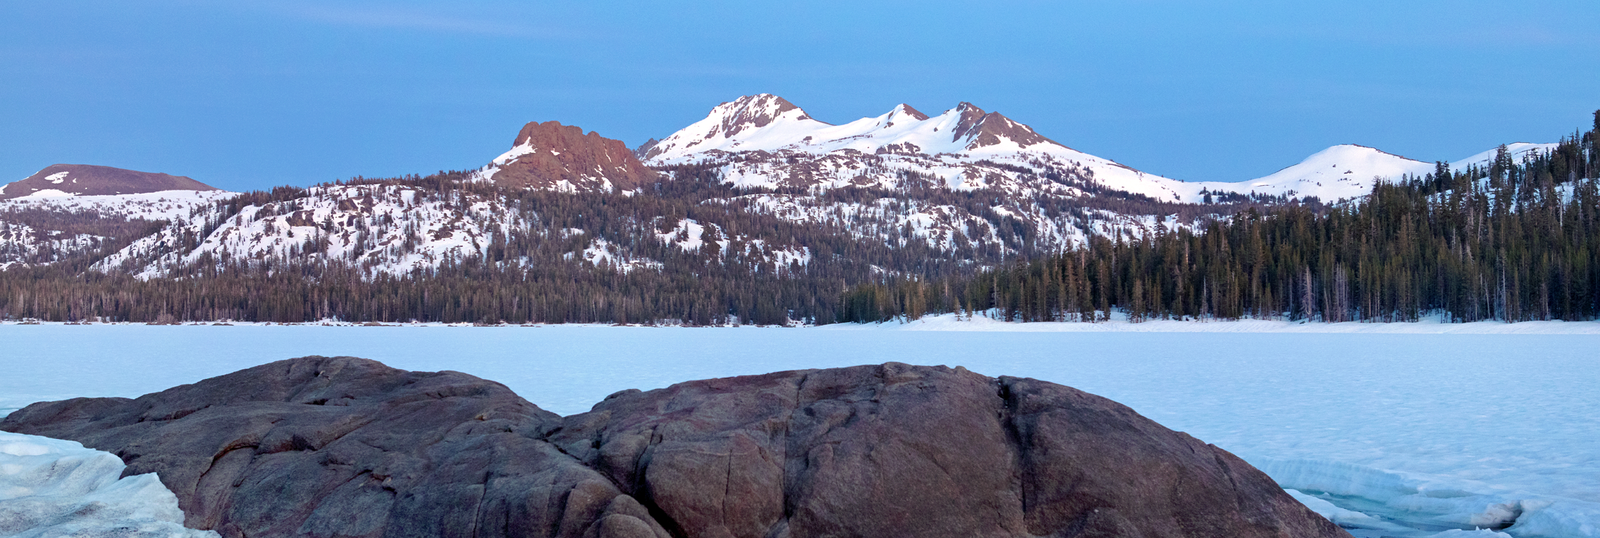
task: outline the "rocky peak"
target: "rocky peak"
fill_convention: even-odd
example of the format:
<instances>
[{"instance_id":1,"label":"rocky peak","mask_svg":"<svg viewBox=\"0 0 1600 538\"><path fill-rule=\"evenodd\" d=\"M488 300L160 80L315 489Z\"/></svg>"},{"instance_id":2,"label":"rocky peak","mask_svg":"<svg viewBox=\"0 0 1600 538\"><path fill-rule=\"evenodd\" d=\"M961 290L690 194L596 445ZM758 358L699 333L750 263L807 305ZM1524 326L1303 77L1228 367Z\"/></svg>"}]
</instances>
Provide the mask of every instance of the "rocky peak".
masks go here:
<instances>
[{"instance_id":1,"label":"rocky peak","mask_svg":"<svg viewBox=\"0 0 1600 538\"><path fill-rule=\"evenodd\" d=\"M1016 122L996 111L986 114L976 130L977 134L968 145L968 150L998 144L1006 140L1012 141L1024 148L1037 144L1054 142L1039 134L1026 125Z\"/></svg>"},{"instance_id":2,"label":"rocky peak","mask_svg":"<svg viewBox=\"0 0 1600 538\"><path fill-rule=\"evenodd\" d=\"M800 112L791 119L800 120L811 119L803 110L781 97L764 93L752 96L743 96L733 102L721 104L713 110L712 117L720 116L722 134L730 139L745 129L765 127L793 110Z\"/></svg>"},{"instance_id":3,"label":"rocky peak","mask_svg":"<svg viewBox=\"0 0 1600 538\"><path fill-rule=\"evenodd\" d=\"M903 118L908 118L917 121L924 121L929 119L929 116L921 112L906 104L899 104L891 111L890 116L891 122Z\"/></svg>"},{"instance_id":4,"label":"rocky peak","mask_svg":"<svg viewBox=\"0 0 1600 538\"><path fill-rule=\"evenodd\" d=\"M980 108L967 102L962 102L957 106L956 111L959 117L952 138L953 142L967 141L964 148L969 150L996 145L1010 140L1023 149L1036 144L1054 142L1035 132L1032 128L1011 119L997 112L985 112Z\"/></svg>"},{"instance_id":5,"label":"rocky peak","mask_svg":"<svg viewBox=\"0 0 1600 538\"><path fill-rule=\"evenodd\" d=\"M689 155L717 150L726 151L746 151L748 147L741 147L755 131L783 126L788 131L808 131L829 125L811 118L799 107L778 96L763 93L739 98L714 107L707 117L663 139L658 143L644 150L643 159L648 160L681 158Z\"/></svg>"},{"instance_id":6,"label":"rocky peak","mask_svg":"<svg viewBox=\"0 0 1600 538\"><path fill-rule=\"evenodd\" d=\"M958 120L953 130L952 141L959 141L971 134L981 124L985 117L985 111L969 102L961 102L955 109Z\"/></svg>"},{"instance_id":7,"label":"rocky peak","mask_svg":"<svg viewBox=\"0 0 1600 538\"><path fill-rule=\"evenodd\" d=\"M633 150L635 156L641 159L645 159L647 156L650 150L660 143L660 141L652 137Z\"/></svg>"},{"instance_id":8,"label":"rocky peak","mask_svg":"<svg viewBox=\"0 0 1600 538\"><path fill-rule=\"evenodd\" d=\"M200 191L214 191L218 189L187 177L136 171L103 166L72 164L57 164L48 167L27 178L0 187L0 200L34 196L42 197L55 196L80 196L134 194L177 190Z\"/></svg>"},{"instance_id":9,"label":"rocky peak","mask_svg":"<svg viewBox=\"0 0 1600 538\"><path fill-rule=\"evenodd\" d=\"M593 131L586 134L578 126L565 126L556 121L527 123L518 134L512 149L495 160L484 175L495 183L516 188L550 189L572 191L603 191L632 190L655 178L656 173L643 165L634 153L621 141L603 137Z\"/></svg>"}]
</instances>

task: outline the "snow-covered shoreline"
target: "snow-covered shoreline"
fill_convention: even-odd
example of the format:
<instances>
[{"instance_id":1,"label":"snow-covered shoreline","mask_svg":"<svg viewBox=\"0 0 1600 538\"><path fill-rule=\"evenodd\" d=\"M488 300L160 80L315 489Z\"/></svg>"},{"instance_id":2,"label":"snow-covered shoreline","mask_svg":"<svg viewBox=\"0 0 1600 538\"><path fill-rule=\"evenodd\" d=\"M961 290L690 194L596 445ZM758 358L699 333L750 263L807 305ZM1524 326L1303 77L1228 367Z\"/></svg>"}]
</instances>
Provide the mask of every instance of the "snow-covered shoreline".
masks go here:
<instances>
[{"instance_id":1,"label":"snow-covered shoreline","mask_svg":"<svg viewBox=\"0 0 1600 538\"><path fill-rule=\"evenodd\" d=\"M1094 323L1072 322L1006 322L983 316L959 317L954 314L942 314L902 323L895 321L876 324L846 324L822 326L829 329L878 329L914 331L1057 332L1232 333L1395 334L1600 334L1600 322L1532 321L1511 323L1496 321L1484 321L1468 323L1450 323L1437 316L1414 322L1351 322L1333 323L1251 319L1198 321L1188 320L1153 320L1134 323L1115 316L1111 321Z\"/></svg>"},{"instance_id":2,"label":"snow-covered shoreline","mask_svg":"<svg viewBox=\"0 0 1600 538\"><path fill-rule=\"evenodd\" d=\"M1300 334L1450 334L1473 335L1600 335L1600 321L1538 321L1516 322L1484 321L1465 323L1446 322L1439 316L1428 317L1416 322L1350 322L1332 323L1253 319L1196 321L1192 320L1156 320L1132 322L1121 316L1102 322L1006 322L981 315L965 316L942 314L909 321L815 325L796 323L785 326L732 325L692 327L669 323L656 324L552 323L502 324L422 322L352 322L333 319L298 323L222 321L195 321L174 323L169 325L189 327L211 326L266 327L340 327L487 328L535 328L574 327L655 329L664 328L745 329L799 328L803 329L857 331L1068 333L1277 333ZM131 322L77 322L0 320L0 326L140 326L153 324Z\"/></svg>"}]
</instances>

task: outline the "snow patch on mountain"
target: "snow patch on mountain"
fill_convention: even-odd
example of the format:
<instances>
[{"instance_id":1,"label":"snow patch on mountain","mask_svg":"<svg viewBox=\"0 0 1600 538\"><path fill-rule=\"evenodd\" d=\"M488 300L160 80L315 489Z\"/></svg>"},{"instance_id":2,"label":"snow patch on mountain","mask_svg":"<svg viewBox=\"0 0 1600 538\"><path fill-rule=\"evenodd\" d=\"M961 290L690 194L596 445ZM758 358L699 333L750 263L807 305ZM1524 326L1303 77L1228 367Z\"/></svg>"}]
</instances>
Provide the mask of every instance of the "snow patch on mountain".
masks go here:
<instances>
[{"instance_id":1,"label":"snow patch on mountain","mask_svg":"<svg viewBox=\"0 0 1600 538\"><path fill-rule=\"evenodd\" d=\"M165 220L172 221L188 219L199 209L220 200L236 196L234 192L218 191L172 190L148 193L113 195L78 195L40 198L31 196L0 201L0 212L9 209L38 208L64 212L95 211L103 216L132 220Z\"/></svg>"},{"instance_id":2,"label":"snow patch on mountain","mask_svg":"<svg viewBox=\"0 0 1600 538\"><path fill-rule=\"evenodd\" d=\"M341 262L361 266L368 276L384 274L399 276L483 255L494 234L519 225L517 212L506 211L502 200L468 200L437 197L410 185L334 185L309 188L305 197L244 207L230 215L213 205L203 217L169 227L137 241L93 266L99 271L127 271L145 279L161 277L208 262L220 267L230 261L259 265Z\"/></svg>"},{"instance_id":3,"label":"snow patch on mountain","mask_svg":"<svg viewBox=\"0 0 1600 538\"><path fill-rule=\"evenodd\" d=\"M603 238L596 237L591 239L589 243L579 255L568 253L564 255L568 260L578 257L596 267L615 271L625 274L638 270L661 271L665 265L658 261L643 257L631 256L618 245Z\"/></svg>"},{"instance_id":4,"label":"snow patch on mountain","mask_svg":"<svg viewBox=\"0 0 1600 538\"><path fill-rule=\"evenodd\" d=\"M39 260L39 264L47 264L59 261L74 253L89 251L100 247L109 238L83 233L71 234L57 230L40 230L26 224L0 221L0 271L10 267L28 264L27 260Z\"/></svg>"},{"instance_id":5,"label":"snow patch on mountain","mask_svg":"<svg viewBox=\"0 0 1600 538\"><path fill-rule=\"evenodd\" d=\"M758 264L780 274L792 267L808 265L812 259L812 253L809 247L798 245L775 245L764 239L753 238L743 234L731 234L714 223L702 223L698 220L685 218L663 228L655 234L656 239L666 245L692 255L707 255L729 264L731 258L737 258L739 262Z\"/></svg>"},{"instance_id":6,"label":"snow patch on mountain","mask_svg":"<svg viewBox=\"0 0 1600 538\"><path fill-rule=\"evenodd\" d=\"M79 196L76 194L63 191L56 189L39 189L28 195L18 198L23 200L32 199L44 199Z\"/></svg>"},{"instance_id":7,"label":"snow patch on mountain","mask_svg":"<svg viewBox=\"0 0 1600 538\"><path fill-rule=\"evenodd\" d=\"M708 227L693 219L685 219L679 220L676 225L664 232L656 234L658 240L686 252L692 253L700 250L707 242L707 237L722 237L714 224ZM711 240L719 245L718 252L726 251L727 241ZM707 233L708 229L711 233Z\"/></svg>"}]
</instances>

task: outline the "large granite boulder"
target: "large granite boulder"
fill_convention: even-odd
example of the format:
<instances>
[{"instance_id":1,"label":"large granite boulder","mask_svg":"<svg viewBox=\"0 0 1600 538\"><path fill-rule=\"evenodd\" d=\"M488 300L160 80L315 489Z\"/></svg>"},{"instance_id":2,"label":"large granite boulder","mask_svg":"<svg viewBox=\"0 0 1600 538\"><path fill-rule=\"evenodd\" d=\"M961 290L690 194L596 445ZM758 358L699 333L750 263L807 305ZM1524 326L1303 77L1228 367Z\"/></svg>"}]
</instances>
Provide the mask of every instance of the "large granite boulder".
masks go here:
<instances>
[{"instance_id":1,"label":"large granite boulder","mask_svg":"<svg viewBox=\"0 0 1600 538\"><path fill-rule=\"evenodd\" d=\"M0 421L0 430L75 440L116 454L128 464L127 475L154 472L177 495L190 527L217 530L224 536L402 537L406 536L715 538L1060 536L1236 537L1349 536L1286 495L1268 477L1221 449L1163 427L1114 402L1052 383L1020 378L990 378L959 369L891 364L696 381L648 392L626 391L609 397L590 412L563 418L539 409L498 384L455 372L406 372L363 359L311 357L277 362L134 399L98 398L34 404Z\"/></svg>"}]
</instances>

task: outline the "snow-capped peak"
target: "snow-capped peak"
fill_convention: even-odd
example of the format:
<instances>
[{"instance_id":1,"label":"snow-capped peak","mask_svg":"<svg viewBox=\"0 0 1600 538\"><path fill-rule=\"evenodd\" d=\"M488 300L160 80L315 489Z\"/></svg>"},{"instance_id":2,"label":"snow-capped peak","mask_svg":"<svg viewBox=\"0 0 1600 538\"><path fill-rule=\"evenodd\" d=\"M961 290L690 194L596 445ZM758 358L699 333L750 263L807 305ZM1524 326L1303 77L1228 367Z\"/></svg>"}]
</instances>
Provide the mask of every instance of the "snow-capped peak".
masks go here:
<instances>
[{"instance_id":1,"label":"snow-capped peak","mask_svg":"<svg viewBox=\"0 0 1600 538\"><path fill-rule=\"evenodd\" d=\"M647 165L659 167L692 163L720 165L728 182L741 186L780 186L823 189L847 185L875 185L892 189L904 171L940 178L939 184L956 189L996 188L991 179L1006 176L1011 184L1024 179L1000 166L1017 166L1056 176L1066 175L1107 188L1150 196L1158 200L1179 201L1199 191L1169 179L1143 173L1110 160L1079 152L1042 136L1028 126L996 112L988 112L966 101L934 117L900 103L884 114L837 125L817 121L786 100L766 93L719 104L707 117L653 144L640 146ZM1012 185L1025 191L1040 186Z\"/></svg>"},{"instance_id":2,"label":"snow-capped peak","mask_svg":"<svg viewBox=\"0 0 1600 538\"><path fill-rule=\"evenodd\" d=\"M1007 150L1013 145L1018 149L1024 149L1034 145L1046 143L1060 146L1037 133L1030 127L1015 121L997 112L986 113L976 106L964 101L953 111L959 120L952 137L953 142L964 142L963 149L972 150L991 146L1004 145Z\"/></svg>"},{"instance_id":3,"label":"snow-capped peak","mask_svg":"<svg viewBox=\"0 0 1600 538\"><path fill-rule=\"evenodd\" d=\"M893 108L887 116L890 123L897 121L925 121L929 119L929 116L919 111L907 104L902 103Z\"/></svg>"},{"instance_id":4,"label":"snow-capped peak","mask_svg":"<svg viewBox=\"0 0 1600 538\"><path fill-rule=\"evenodd\" d=\"M660 161L680 160L690 155L714 150L729 151L740 151L748 144L765 145L794 138L793 134L810 132L830 125L812 119L799 107L778 96L766 93L739 98L716 106L706 118L687 127L649 147L645 156L645 160Z\"/></svg>"},{"instance_id":5,"label":"snow-capped peak","mask_svg":"<svg viewBox=\"0 0 1600 538\"><path fill-rule=\"evenodd\" d=\"M806 113L797 106L782 98L775 95L762 93L754 96L745 96L733 102L720 105L712 111L711 117L720 118L722 133L728 138L733 138L745 129L763 128L775 122L789 121L822 123L811 119Z\"/></svg>"},{"instance_id":6,"label":"snow-capped peak","mask_svg":"<svg viewBox=\"0 0 1600 538\"><path fill-rule=\"evenodd\" d=\"M1293 192L1297 197L1314 196L1330 201L1339 199L1360 197L1370 193L1377 180L1395 180L1407 175L1422 176L1433 172L1436 164L1411 159L1369 147L1351 144L1343 144L1333 146L1313 154L1298 163L1258 179L1233 184L1203 183L1214 191L1256 192L1265 194L1284 195Z\"/></svg>"},{"instance_id":7,"label":"snow-capped peak","mask_svg":"<svg viewBox=\"0 0 1600 538\"><path fill-rule=\"evenodd\" d=\"M655 165L678 164L718 152L739 152L788 150L817 154L847 149L871 153L877 152L938 154L943 153L964 154L976 151L986 154L1017 152L1047 143L1047 150L1067 148L1040 135L1031 128L998 113L988 112L968 102L963 102L939 115L931 117L906 104L898 104L886 114L835 126L814 119L785 99L769 94L758 94L719 105L704 119L656 143L645 145L645 160Z\"/></svg>"}]
</instances>

